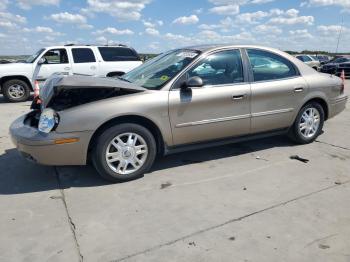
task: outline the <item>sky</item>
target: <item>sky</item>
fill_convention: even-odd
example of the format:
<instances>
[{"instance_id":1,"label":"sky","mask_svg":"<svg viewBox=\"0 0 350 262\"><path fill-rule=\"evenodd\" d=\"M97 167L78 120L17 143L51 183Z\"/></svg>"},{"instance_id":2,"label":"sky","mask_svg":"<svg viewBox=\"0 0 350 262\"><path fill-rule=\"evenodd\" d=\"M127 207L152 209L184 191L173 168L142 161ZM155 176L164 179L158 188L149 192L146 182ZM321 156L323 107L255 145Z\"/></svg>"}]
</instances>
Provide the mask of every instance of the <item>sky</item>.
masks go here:
<instances>
[{"instance_id":1,"label":"sky","mask_svg":"<svg viewBox=\"0 0 350 262\"><path fill-rule=\"evenodd\" d=\"M76 0L72 1L60 0L0 0L0 55L10 55L31 54L42 47L72 43L77 44L126 44L131 46L141 53L158 53L174 48L200 44L221 43L244 44L255 44L273 47L283 50L290 50L299 51L307 49L315 50L336 51L338 36L341 28L342 32L338 52L350 52L350 0Z\"/></svg>"}]
</instances>

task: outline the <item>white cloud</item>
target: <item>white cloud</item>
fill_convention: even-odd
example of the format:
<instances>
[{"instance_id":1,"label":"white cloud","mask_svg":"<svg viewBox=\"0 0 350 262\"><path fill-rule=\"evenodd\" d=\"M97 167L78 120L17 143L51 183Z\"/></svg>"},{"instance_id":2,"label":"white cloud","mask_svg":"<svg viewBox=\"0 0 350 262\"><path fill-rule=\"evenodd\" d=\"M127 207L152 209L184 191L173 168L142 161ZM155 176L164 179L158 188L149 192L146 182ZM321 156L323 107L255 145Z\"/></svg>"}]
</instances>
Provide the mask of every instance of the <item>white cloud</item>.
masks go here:
<instances>
[{"instance_id":1,"label":"white cloud","mask_svg":"<svg viewBox=\"0 0 350 262\"><path fill-rule=\"evenodd\" d=\"M146 28L145 33L149 35L156 36L157 36L159 35L159 31L157 29L149 27L150 28Z\"/></svg>"},{"instance_id":2,"label":"white cloud","mask_svg":"<svg viewBox=\"0 0 350 262\"><path fill-rule=\"evenodd\" d=\"M258 23L257 21L270 15L269 13L261 11L256 11L258 12L248 13L244 13L237 15L236 20L237 23L252 24Z\"/></svg>"},{"instance_id":3,"label":"white cloud","mask_svg":"<svg viewBox=\"0 0 350 262\"><path fill-rule=\"evenodd\" d=\"M272 9L270 12L271 15L276 15L276 17L272 17L268 22L270 24L281 25L279 24L288 25L303 24L308 25L312 25L314 22L314 17L312 16L299 16L299 10L294 9L290 9L285 11L278 9Z\"/></svg>"},{"instance_id":4,"label":"white cloud","mask_svg":"<svg viewBox=\"0 0 350 262\"><path fill-rule=\"evenodd\" d=\"M311 39L313 36L309 33L307 29L296 29L298 30L293 30L289 31L289 33L293 38L298 39Z\"/></svg>"},{"instance_id":5,"label":"white cloud","mask_svg":"<svg viewBox=\"0 0 350 262\"><path fill-rule=\"evenodd\" d=\"M240 11L240 6L246 5L249 4L262 4L272 2L276 0L210 0L208 1L215 5L215 7L209 9L210 12L213 13L221 15L227 15L232 16L238 14Z\"/></svg>"},{"instance_id":6,"label":"white cloud","mask_svg":"<svg viewBox=\"0 0 350 262\"><path fill-rule=\"evenodd\" d=\"M0 33L0 38L4 38L8 36L2 33Z\"/></svg>"},{"instance_id":7,"label":"white cloud","mask_svg":"<svg viewBox=\"0 0 350 262\"><path fill-rule=\"evenodd\" d=\"M238 14L240 9L239 6L239 5L232 4L230 5L225 5L214 7L208 10L212 13L218 14L221 15L234 15Z\"/></svg>"},{"instance_id":8,"label":"white cloud","mask_svg":"<svg viewBox=\"0 0 350 262\"><path fill-rule=\"evenodd\" d=\"M33 5L47 6L50 5L54 5L58 6L60 1L61 0L17 0L17 5L22 9L28 10L29 8L30 10Z\"/></svg>"},{"instance_id":9,"label":"white cloud","mask_svg":"<svg viewBox=\"0 0 350 262\"><path fill-rule=\"evenodd\" d=\"M177 24L181 24L185 25L194 24L198 23L199 19L196 15L191 15L189 16L184 16L176 18L172 23Z\"/></svg>"},{"instance_id":10,"label":"white cloud","mask_svg":"<svg viewBox=\"0 0 350 262\"><path fill-rule=\"evenodd\" d=\"M308 5L312 7L313 6L338 6L348 10L350 9L350 1L348 0L309 0L308 3Z\"/></svg>"},{"instance_id":11,"label":"white cloud","mask_svg":"<svg viewBox=\"0 0 350 262\"><path fill-rule=\"evenodd\" d=\"M321 36L333 37L338 35L340 31L341 29L342 31L343 32L347 32L347 34L350 30L349 29L345 27L341 27L340 25L322 25L317 27L317 31L321 34Z\"/></svg>"},{"instance_id":12,"label":"white cloud","mask_svg":"<svg viewBox=\"0 0 350 262\"><path fill-rule=\"evenodd\" d=\"M255 32L262 34L272 34L276 35L277 34L281 34L282 32L282 30L276 26L267 25L263 24L256 26L254 29Z\"/></svg>"},{"instance_id":13,"label":"white cloud","mask_svg":"<svg viewBox=\"0 0 350 262\"><path fill-rule=\"evenodd\" d=\"M50 15L50 19L58 23L63 23L80 24L84 24L88 21L86 19L83 15L77 14L73 14L66 12L61 12L63 13L58 13Z\"/></svg>"},{"instance_id":14,"label":"white cloud","mask_svg":"<svg viewBox=\"0 0 350 262\"><path fill-rule=\"evenodd\" d=\"M150 3L151 0L121 0L123 1L117 0L87 0L88 4L88 9L93 12L97 12L106 13L120 20L139 20L141 16L141 11L145 8L146 4Z\"/></svg>"},{"instance_id":15,"label":"white cloud","mask_svg":"<svg viewBox=\"0 0 350 262\"><path fill-rule=\"evenodd\" d=\"M100 34L105 34L109 33L107 34L122 35L132 35L135 33L129 29L126 29L120 30L113 27L108 27L102 30L98 30L92 34L102 35Z\"/></svg>"},{"instance_id":16,"label":"white cloud","mask_svg":"<svg viewBox=\"0 0 350 262\"><path fill-rule=\"evenodd\" d=\"M21 23L23 24L27 22L26 18L22 16L13 14L8 12L0 12L0 20L5 21L11 21L17 23Z\"/></svg>"},{"instance_id":17,"label":"white cloud","mask_svg":"<svg viewBox=\"0 0 350 262\"><path fill-rule=\"evenodd\" d=\"M9 1L7 0L1 0L0 5L0 10L5 10L6 9L8 4L9 4Z\"/></svg>"}]
</instances>

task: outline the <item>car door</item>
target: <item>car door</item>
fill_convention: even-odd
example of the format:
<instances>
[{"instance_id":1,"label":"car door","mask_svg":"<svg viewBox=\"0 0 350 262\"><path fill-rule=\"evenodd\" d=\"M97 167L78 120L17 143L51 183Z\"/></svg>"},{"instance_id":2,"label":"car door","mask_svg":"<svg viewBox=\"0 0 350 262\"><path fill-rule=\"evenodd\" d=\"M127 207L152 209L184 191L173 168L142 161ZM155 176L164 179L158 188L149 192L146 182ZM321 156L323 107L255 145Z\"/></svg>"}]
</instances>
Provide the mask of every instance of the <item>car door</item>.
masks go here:
<instances>
[{"instance_id":1,"label":"car door","mask_svg":"<svg viewBox=\"0 0 350 262\"><path fill-rule=\"evenodd\" d=\"M96 58L94 53L92 49L88 47L72 47L71 50L73 60L72 64L72 68L73 74L97 76L99 71L98 68L98 63L96 62Z\"/></svg>"},{"instance_id":2,"label":"car door","mask_svg":"<svg viewBox=\"0 0 350 262\"><path fill-rule=\"evenodd\" d=\"M251 123L251 128L253 133L275 130L288 127L292 125L297 109L301 106L302 101L307 91L307 85L304 79L299 73L294 64L285 58L275 53L257 49L247 49L247 54L249 58L253 80L251 83L251 112L252 116ZM265 61L265 64L254 65L254 61Z\"/></svg>"},{"instance_id":3,"label":"car door","mask_svg":"<svg viewBox=\"0 0 350 262\"><path fill-rule=\"evenodd\" d=\"M187 71L178 81L184 81L180 79L197 76L202 78L204 84L202 87L187 89L173 88L169 93L169 112L172 130L174 144L179 145L225 138L249 133L250 129L250 85L245 80L240 49L220 51L210 54L198 62ZM180 86L175 84L173 87Z\"/></svg>"},{"instance_id":4,"label":"car door","mask_svg":"<svg viewBox=\"0 0 350 262\"><path fill-rule=\"evenodd\" d=\"M40 81L38 82L43 82L53 74L56 73L60 73L69 75L72 72L70 62L67 54L67 50L64 48L58 48L56 49L50 49L45 52L42 56L43 57L40 57L45 59L44 63L40 65L37 65L34 71L33 79Z\"/></svg>"}]
</instances>

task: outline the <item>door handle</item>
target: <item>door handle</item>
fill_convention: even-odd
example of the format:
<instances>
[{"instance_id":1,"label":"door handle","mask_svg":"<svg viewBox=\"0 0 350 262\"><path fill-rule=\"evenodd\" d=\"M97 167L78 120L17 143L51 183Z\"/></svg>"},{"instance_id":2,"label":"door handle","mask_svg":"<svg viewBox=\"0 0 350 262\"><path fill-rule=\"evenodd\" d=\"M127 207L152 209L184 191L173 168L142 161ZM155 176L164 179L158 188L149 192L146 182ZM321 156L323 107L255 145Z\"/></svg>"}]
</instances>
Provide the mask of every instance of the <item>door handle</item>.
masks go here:
<instances>
[{"instance_id":1,"label":"door handle","mask_svg":"<svg viewBox=\"0 0 350 262\"><path fill-rule=\"evenodd\" d=\"M232 100L234 100L235 101L244 99L246 96L245 94L241 95L236 95L232 96Z\"/></svg>"},{"instance_id":2,"label":"door handle","mask_svg":"<svg viewBox=\"0 0 350 262\"><path fill-rule=\"evenodd\" d=\"M303 92L304 88L302 87L296 87L295 89L294 87L294 92Z\"/></svg>"},{"instance_id":3,"label":"door handle","mask_svg":"<svg viewBox=\"0 0 350 262\"><path fill-rule=\"evenodd\" d=\"M65 67L64 70L66 70L66 71L70 70L70 67Z\"/></svg>"},{"instance_id":4,"label":"door handle","mask_svg":"<svg viewBox=\"0 0 350 262\"><path fill-rule=\"evenodd\" d=\"M96 66L91 66L90 68L91 70L95 70L96 68Z\"/></svg>"}]
</instances>

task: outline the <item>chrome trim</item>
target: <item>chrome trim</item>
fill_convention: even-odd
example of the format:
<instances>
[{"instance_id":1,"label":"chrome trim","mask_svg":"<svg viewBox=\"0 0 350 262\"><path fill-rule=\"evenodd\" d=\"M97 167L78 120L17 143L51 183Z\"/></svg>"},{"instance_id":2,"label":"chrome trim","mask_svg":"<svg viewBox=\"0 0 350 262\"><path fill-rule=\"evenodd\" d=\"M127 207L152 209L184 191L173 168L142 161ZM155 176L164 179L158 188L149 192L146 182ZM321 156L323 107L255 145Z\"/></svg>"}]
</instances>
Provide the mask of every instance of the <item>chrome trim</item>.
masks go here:
<instances>
[{"instance_id":1,"label":"chrome trim","mask_svg":"<svg viewBox=\"0 0 350 262\"><path fill-rule=\"evenodd\" d=\"M251 114L244 114L246 115L242 115L227 117L213 119L203 120L192 122L178 124L174 127L178 128L192 126L208 124L227 121L244 119L252 117L251 116Z\"/></svg>"},{"instance_id":2,"label":"chrome trim","mask_svg":"<svg viewBox=\"0 0 350 262\"><path fill-rule=\"evenodd\" d=\"M264 116L277 114L286 113L294 111L294 109L292 108L288 108L286 109L274 110L270 111L266 111L257 113L253 113L252 116L253 117L259 117Z\"/></svg>"}]
</instances>

